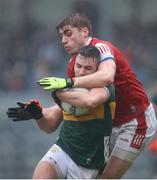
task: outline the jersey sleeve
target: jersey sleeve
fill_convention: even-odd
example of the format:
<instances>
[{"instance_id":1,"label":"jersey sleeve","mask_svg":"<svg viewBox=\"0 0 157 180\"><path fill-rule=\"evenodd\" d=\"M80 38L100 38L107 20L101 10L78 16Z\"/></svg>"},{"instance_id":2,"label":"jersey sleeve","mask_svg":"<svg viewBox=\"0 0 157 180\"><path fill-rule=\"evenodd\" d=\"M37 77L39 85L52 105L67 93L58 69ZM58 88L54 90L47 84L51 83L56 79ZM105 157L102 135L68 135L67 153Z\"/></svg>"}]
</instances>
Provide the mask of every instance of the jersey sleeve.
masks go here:
<instances>
[{"instance_id":1,"label":"jersey sleeve","mask_svg":"<svg viewBox=\"0 0 157 180\"><path fill-rule=\"evenodd\" d=\"M102 43L98 43L95 45L99 51L101 55L101 61L100 59L101 63L103 61L105 61L109 59L111 60L115 60L115 58L110 47L106 44Z\"/></svg>"}]
</instances>

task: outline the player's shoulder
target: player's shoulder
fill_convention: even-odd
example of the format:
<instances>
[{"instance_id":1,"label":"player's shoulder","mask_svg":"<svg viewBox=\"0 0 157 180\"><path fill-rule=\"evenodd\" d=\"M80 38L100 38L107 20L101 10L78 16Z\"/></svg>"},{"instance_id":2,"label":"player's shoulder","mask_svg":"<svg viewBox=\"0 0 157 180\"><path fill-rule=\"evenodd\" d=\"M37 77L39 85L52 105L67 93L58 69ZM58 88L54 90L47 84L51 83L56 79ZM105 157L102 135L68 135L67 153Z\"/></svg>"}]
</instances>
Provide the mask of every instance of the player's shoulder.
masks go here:
<instances>
[{"instance_id":1,"label":"player's shoulder","mask_svg":"<svg viewBox=\"0 0 157 180\"><path fill-rule=\"evenodd\" d=\"M104 40L93 37L90 43L92 45L102 44L107 45L112 45L112 43L106 40Z\"/></svg>"},{"instance_id":2,"label":"player's shoulder","mask_svg":"<svg viewBox=\"0 0 157 180\"><path fill-rule=\"evenodd\" d=\"M97 47L101 53L103 53L110 52L112 48L112 44L108 41L103 40L95 38L92 38L91 45L93 45Z\"/></svg>"}]
</instances>

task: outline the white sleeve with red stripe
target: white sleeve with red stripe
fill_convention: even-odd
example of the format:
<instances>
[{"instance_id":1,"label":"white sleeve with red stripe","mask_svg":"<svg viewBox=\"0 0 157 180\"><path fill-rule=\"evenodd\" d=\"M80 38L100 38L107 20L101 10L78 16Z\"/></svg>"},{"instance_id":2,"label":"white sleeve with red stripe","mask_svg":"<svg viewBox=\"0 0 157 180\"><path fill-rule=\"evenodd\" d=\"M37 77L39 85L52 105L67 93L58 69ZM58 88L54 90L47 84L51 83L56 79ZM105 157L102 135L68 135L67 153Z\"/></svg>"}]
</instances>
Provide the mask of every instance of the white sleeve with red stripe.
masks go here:
<instances>
[{"instance_id":1,"label":"white sleeve with red stripe","mask_svg":"<svg viewBox=\"0 0 157 180\"><path fill-rule=\"evenodd\" d=\"M95 46L97 47L101 54L101 61L108 60L106 59L111 59L115 60L115 58L110 49L109 46L108 46L105 44L101 43L97 43Z\"/></svg>"}]
</instances>

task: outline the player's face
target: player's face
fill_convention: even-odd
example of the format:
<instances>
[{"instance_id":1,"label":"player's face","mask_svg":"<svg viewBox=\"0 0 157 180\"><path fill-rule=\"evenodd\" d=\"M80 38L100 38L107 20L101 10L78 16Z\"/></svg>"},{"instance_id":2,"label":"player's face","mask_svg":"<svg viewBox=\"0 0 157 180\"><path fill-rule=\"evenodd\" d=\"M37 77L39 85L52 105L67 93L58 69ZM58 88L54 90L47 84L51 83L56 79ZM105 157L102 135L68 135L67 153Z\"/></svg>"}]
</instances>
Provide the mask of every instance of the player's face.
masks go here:
<instances>
[{"instance_id":1,"label":"player's face","mask_svg":"<svg viewBox=\"0 0 157 180\"><path fill-rule=\"evenodd\" d=\"M93 73L96 72L98 64L97 63L96 59L89 57L90 58L85 58L82 56L78 55L76 58L76 60L74 68L74 72L76 77L88 75Z\"/></svg>"},{"instance_id":2,"label":"player's face","mask_svg":"<svg viewBox=\"0 0 157 180\"><path fill-rule=\"evenodd\" d=\"M78 53L79 50L84 46L85 46L86 43L88 39L88 36L89 32L87 28L82 28L80 31L78 28L69 26L67 26L63 27L63 28L59 30L59 35L60 33L62 43L64 47L68 53L73 55L74 54Z\"/></svg>"}]
</instances>

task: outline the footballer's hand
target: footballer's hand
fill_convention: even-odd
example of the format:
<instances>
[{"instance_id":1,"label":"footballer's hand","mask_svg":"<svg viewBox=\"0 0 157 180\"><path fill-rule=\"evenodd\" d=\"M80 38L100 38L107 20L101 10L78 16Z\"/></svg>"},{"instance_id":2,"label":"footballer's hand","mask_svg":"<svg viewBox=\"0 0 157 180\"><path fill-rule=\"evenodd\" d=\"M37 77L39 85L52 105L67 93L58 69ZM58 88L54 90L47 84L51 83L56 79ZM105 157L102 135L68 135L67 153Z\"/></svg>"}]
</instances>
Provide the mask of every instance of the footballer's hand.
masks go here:
<instances>
[{"instance_id":1,"label":"footballer's hand","mask_svg":"<svg viewBox=\"0 0 157 180\"><path fill-rule=\"evenodd\" d=\"M38 119L42 118L43 114L42 113L42 107L39 102L40 101L34 100L32 100L27 103L17 102L18 107L14 107L8 108L7 114L8 116L8 118L12 118L13 121L20 121L34 119L38 120Z\"/></svg>"},{"instance_id":2,"label":"footballer's hand","mask_svg":"<svg viewBox=\"0 0 157 180\"><path fill-rule=\"evenodd\" d=\"M53 90L60 89L69 88L73 87L74 83L74 81L70 78L65 79L65 78L49 77L45 78L44 78L38 81L37 80L37 84L38 84L43 87L44 90Z\"/></svg>"}]
</instances>

